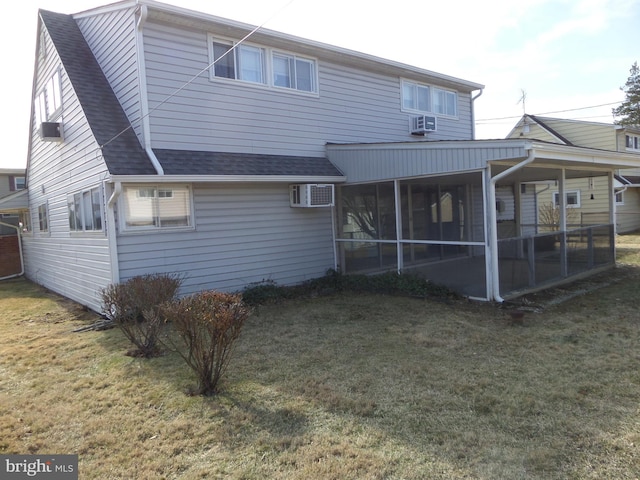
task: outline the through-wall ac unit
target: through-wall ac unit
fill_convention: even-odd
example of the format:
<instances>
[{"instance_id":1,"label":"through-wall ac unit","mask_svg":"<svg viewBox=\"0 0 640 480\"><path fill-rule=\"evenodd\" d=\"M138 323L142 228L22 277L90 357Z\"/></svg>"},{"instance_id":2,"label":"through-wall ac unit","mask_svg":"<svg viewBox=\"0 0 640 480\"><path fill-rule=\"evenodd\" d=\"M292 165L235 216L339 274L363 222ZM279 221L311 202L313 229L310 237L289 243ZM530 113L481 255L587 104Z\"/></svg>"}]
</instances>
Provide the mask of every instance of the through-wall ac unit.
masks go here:
<instances>
[{"instance_id":1,"label":"through-wall ac unit","mask_svg":"<svg viewBox=\"0 0 640 480\"><path fill-rule=\"evenodd\" d=\"M334 184L298 184L296 185L290 185L290 206L307 208L314 207L329 207L334 205Z\"/></svg>"},{"instance_id":2,"label":"through-wall ac unit","mask_svg":"<svg viewBox=\"0 0 640 480\"><path fill-rule=\"evenodd\" d=\"M420 115L411 118L411 134L416 135L424 135L430 132L436 131L437 128L436 117L432 116Z\"/></svg>"},{"instance_id":3,"label":"through-wall ac unit","mask_svg":"<svg viewBox=\"0 0 640 480\"><path fill-rule=\"evenodd\" d=\"M45 141L62 141L62 124L58 122L42 122L39 131L41 139Z\"/></svg>"}]
</instances>

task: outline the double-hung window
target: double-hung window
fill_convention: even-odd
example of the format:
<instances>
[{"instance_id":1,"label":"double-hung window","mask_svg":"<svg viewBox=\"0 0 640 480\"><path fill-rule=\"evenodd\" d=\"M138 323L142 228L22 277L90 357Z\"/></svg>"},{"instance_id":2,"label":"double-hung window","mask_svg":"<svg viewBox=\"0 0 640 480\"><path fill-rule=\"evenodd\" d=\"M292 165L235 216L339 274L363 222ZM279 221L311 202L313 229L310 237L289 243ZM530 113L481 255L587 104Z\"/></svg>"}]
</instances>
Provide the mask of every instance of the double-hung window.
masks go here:
<instances>
[{"instance_id":1,"label":"double-hung window","mask_svg":"<svg viewBox=\"0 0 640 480\"><path fill-rule=\"evenodd\" d=\"M402 102L402 110L410 112L421 113L431 113L455 117L457 114L457 92L446 90L439 88L406 80L402 80L401 84Z\"/></svg>"},{"instance_id":2,"label":"double-hung window","mask_svg":"<svg viewBox=\"0 0 640 480\"><path fill-rule=\"evenodd\" d=\"M100 188L97 187L90 190L76 193L68 197L68 206L69 226L71 231L81 232L84 231L101 231L103 227L102 219L101 196Z\"/></svg>"},{"instance_id":3,"label":"double-hung window","mask_svg":"<svg viewBox=\"0 0 640 480\"><path fill-rule=\"evenodd\" d=\"M214 63L213 68L213 75L216 77L234 79L263 84L266 83L265 54L264 49L255 46L242 44L238 45L234 48L232 43L213 40L212 47Z\"/></svg>"},{"instance_id":4,"label":"double-hung window","mask_svg":"<svg viewBox=\"0 0 640 480\"><path fill-rule=\"evenodd\" d=\"M47 203L44 203L38 206L38 214L39 228L40 232L49 232L49 227L48 210Z\"/></svg>"},{"instance_id":5,"label":"double-hung window","mask_svg":"<svg viewBox=\"0 0 640 480\"><path fill-rule=\"evenodd\" d=\"M143 231L167 229L178 229L191 228L193 224L191 194L191 188L187 185L128 185L123 187L122 204L123 208L122 217L122 226L125 231Z\"/></svg>"},{"instance_id":6,"label":"double-hung window","mask_svg":"<svg viewBox=\"0 0 640 480\"><path fill-rule=\"evenodd\" d=\"M628 135L628 133L625 137L626 141L626 148L632 150L640 150L640 136L632 135Z\"/></svg>"},{"instance_id":7,"label":"double-hung window","mask_svg":"<svg viewBox=\"0 0 640 480\"><path fill-rule=\"evenodd\" d=\"M290 53L270 49L262 46L239 43L214 37L210 34L209 38L211 65L210 73L211 79L220 78L244 81L269 87L288 89L300 92L311 93L318 93L317 63L315 59L303 57Z\"/></svg>"},{"instance_id":8,"label":"double-hung window","mask_svg":"<svg viewBox=\"0 0 640 480\"><path fill-rule=\"evenodd\" d=\"M423 85L411 82L403 81L402 86L402 101L403 109L411 111L422 112L431 112L431 89L428 85Z\"/></svg>"},{"instance_id":9,"label":"double-hung window","mask_svg":"<svg viewBox=\"0 0 640 480\"><path fill-rule=\"evenodd\" d=\"M60 116L62 108L62 99L60 83L60 74L57 70L47 81L44 87L39 93L34 102L35 106L36 120L38 125L43 122L53 121Z\"/></svg>"},{"instance_id":10,"label":"double-hung window","mask_svg":"<svg viewBox=\"0 0 640 480\"><path fill-rule=\"evenodd\" d=\"M455 92L445 90L437 88L434 88L433 91L434 113L451 116L457 116L456 102L457 104L457 96Z\"/></svg>"},{"instance_id":11,"label":"double-hung window","mask_svg":"<svg viewBox=\"0 0 640 480\"><path fill-rule=\"evenodd\" d=\"M278 52L274 52L272 56L273 82L274 86L294 89L307 92L315 92L315 63L313 60L302 58L292 55Z\"/></svg>"}]
</instances>

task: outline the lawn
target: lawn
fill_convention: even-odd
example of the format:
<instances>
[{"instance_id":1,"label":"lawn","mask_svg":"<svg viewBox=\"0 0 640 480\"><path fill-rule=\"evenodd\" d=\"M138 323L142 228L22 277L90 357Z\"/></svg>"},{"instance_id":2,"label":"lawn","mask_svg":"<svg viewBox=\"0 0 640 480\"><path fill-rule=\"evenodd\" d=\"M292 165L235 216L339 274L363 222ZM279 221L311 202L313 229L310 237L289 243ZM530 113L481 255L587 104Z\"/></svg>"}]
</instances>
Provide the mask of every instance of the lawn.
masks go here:
<instances>
[{"instance_id":1,"label":"lawn","mask_svg":"<svg viewBox=\"0 0 640 480\"><path fill-rule=\"evenodd\" d=\"M95 315L22 279L0 283L0 453L78 454L81 479L231 478L251 479L637 479L640 469L640 317L637 306L640 283L640 236L619 238L619 268L578 285L527 296L520 307L526 311L522 325L512 323L509 307L458 300L439 301L376 295L332 295L260 307L246 324L219 396L206 398L185 395L195 379L176 353L145 360L124 355L130 346L119 330L73 332L95 320Z\"/></svg>"}]
</instances>

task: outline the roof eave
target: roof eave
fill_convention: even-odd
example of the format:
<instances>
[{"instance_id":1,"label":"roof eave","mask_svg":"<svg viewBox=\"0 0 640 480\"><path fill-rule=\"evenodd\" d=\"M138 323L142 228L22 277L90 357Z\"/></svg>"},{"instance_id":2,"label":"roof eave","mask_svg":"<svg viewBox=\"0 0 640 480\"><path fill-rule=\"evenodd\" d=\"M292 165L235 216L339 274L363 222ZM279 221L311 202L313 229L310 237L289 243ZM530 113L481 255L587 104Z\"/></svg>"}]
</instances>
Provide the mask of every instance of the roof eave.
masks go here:
<instances>
[{"instance_id":1,"label":"roof eave","mask_svg":"<svg viewBox=\"0 0 640 480\"><path fill-rule=\"evenodd\" d=\"M346 182L346 176L312 176L290 175L161 175L112 175L106 180L109 182L132 183L341 183Z\"/></svg>"}]
</instances>

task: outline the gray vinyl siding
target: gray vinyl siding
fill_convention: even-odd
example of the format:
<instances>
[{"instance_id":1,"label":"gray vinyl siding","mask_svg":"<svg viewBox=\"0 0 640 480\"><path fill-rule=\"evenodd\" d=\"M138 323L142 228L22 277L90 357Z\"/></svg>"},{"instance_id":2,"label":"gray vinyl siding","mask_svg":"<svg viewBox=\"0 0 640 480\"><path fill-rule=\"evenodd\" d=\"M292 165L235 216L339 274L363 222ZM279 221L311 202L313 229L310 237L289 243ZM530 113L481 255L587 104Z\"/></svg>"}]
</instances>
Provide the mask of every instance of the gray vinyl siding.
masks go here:
<instances>
[{"instance_id":1,"label":"gray vinyl siding","mask_svg":"<svg viewBox=\"0 0 640 480\"><path fill-rule=\"evenodd\" d=\"M206 67L209 61L207 32L182 29L173 26L159 25L149 21L144 30L145 61L153 148L203 150L255 153L322 156L326 142L410 141L417 139L409 134L410 114L400 110L400 77L361 70L324 61L318 51L318 96L227 79L210 79ZM430 139L471 139L470 94L458 93L459 119L439 117L438 131L430 134ZM168 98L188 82L192 82L172 98Z\"/></svg>"},{"instance_id":2,"label":"gray vinyl siding","mask_svg":"<svg viewBox=\"0 0 640 480\"><path fill-rule=\"evenodd\" d=\"M330 144L327 148L328 159L348 178L349 183L374 181L471 171L484 169L491 160L524 158L526 155L523 147L509 147L499 148L456 145L446 143L436 144L419 142L414 144L364 145L343 146Z\"/></svg>"},{"instance_id":3,"label":"gray vinyl siding","mask_svg":"<svg viewBox=\"0 0 640 480\"><path fill-rule=\"evenodd\" d=\"M142 132L139 77L137 51L134 8L116 10L111 12L77 19L77 23L81 31L137 134L138 138L142 138Z\"/></svg>"},{"instance_id":4,"label":"gray vinyl siding","mask_svg":"<svg viewBox=\"0 0 640 480\"><path fill-rule=\"evenodd\" d=\"M294 284L324 275L334 264L330 208L290 208L289 203L289 187L285 184L220 184L214 185L196 184L193 189L196 229L191 231L141 234L119 234L118 245L121 280L148 273L177 273L185 277L181 294L188 294L203 290L239 291L247 285L255 282L272 281L284 285Z\"/></svg>"},{"instance_id":5,"label":"gray vinyl siding","mask_svg":"<svg viewBox=\"0 0 640 480\"><path fill-rule=\"evenodd\" d=\"M107 173L98 148L90 131L82 110L63 69L61 77L64 141L60 143L41 141L34 121L31 137L31 155L29 161L29 203L32 232L23 237L26 277L48 288L95 310L99 310L98 290L107 285L111 279L108 244L104 232L82 234L70 233L67 200L68 195L87 189L99 186ZM59 65L59 58L47 40L47 54L37 68L36 94ZM38 207L44 203L48 205L49 232L39 232Z\"/></svg>"}]
</instances>

